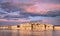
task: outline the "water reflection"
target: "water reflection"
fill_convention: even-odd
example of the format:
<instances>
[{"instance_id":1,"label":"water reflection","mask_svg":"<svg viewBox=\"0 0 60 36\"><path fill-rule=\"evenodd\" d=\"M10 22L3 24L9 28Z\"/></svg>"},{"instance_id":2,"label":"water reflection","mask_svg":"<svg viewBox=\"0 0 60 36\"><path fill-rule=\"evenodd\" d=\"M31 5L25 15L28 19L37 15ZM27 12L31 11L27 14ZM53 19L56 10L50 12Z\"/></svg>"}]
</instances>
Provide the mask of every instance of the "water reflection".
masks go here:
<instances>
[{"instance_id":1,"label":"water reflection","mask_svg":"<svg viewBox=\"0 0 60 36\"><path fill-rule=\"evenodd\" d=\"M0 30L0 36L60 36L60 31L26 31L14 30Z\"/></svg>"}]
</instances>

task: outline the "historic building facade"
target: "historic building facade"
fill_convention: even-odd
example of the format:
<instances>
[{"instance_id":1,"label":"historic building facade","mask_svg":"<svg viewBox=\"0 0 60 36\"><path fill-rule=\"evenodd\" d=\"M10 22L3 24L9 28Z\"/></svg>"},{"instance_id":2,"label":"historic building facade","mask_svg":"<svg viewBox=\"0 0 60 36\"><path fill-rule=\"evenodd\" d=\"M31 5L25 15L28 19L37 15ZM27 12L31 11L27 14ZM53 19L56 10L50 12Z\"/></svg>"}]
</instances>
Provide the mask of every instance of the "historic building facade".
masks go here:
<instances>
[{"instance_id":1,"label":"historic building facade","mask_svg":"<svg viewBox=\"0 0 60 36\"><path fill-rule=\"evenodd\" d=\"M60 26L54 26L51 24L43 24L36 22L31 22L33 23L29 22L31 23L26 23L17 25L11 26L0 26L0 29L8 29L15 30L19 29L17 30L28 31L32 31L30 30L35 31L43 31L47 30L45 31L54 30L60 30Z\"/></svg>"}]
</instances>

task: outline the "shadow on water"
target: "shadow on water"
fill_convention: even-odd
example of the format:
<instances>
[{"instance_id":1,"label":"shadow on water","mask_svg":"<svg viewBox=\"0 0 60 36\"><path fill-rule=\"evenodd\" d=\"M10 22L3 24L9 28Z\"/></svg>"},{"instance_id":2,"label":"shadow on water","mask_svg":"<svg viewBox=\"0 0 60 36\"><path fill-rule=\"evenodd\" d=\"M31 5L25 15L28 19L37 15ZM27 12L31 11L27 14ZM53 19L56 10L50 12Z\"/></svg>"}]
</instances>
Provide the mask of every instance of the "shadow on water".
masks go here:
<instances>
[{"instance_id":1,"label":"shadow on water","mask_svg":"<svg viewBox=\"0 0 60 36\"><path fill-rule=\"evenodd\" d=\"M0 30L0 36L60 36L60 31L26 31L14 30Z\"/></svg>"}]
</instances>

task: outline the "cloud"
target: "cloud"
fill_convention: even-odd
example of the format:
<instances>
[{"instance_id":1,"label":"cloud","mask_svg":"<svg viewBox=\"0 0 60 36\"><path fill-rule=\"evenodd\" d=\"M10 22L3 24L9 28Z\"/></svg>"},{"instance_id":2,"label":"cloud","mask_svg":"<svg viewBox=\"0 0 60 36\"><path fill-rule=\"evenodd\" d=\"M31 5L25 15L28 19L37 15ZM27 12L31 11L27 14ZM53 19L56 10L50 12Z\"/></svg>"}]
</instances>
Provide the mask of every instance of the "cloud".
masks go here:
<instances>
[{"instance_id":1,"label":"cloud","mask_svg":"<svg viewBox=\"0 0 60 36\"><path fill-rule=\"evenodd\" d=\"M44 1L46 0L33 0L30 2L26 1L28 2L21 2L22 0L20 2L16 3L12 3L8 2L0 3L1 6L0 7L1 8L0 11L0 18L9 19L17 19L17 20L21 18L28 18L30 16L34 16L32 17L37 16L46 16L49 17L47 16L51 17L60 16L59 12L60 14L60 4L50 3L46 3L47 1L43 3L43 2L40 3L40 1ZM39 2L38 3L38 1L39 1Z\"/></svg>"},{"instance_id":2,"label":"cloud","mask_svg":"<svg viewBox=\"0 0 60 36\"><path fill-rule=\"evenodd\" d=\"M10 20L4 19L0 19L0 22L20 22L20 23L25 22L29 22L31 21L27 19L23 19L15 20Z\"/></svg>"},{"instance_id":3,"label":"cloud","mask_svg":"<svg viewBox=\"0 0 60 36\"><path fill-rule=\"evenodd\" d=\"M38 4L40 3L36 4L30 7L28 7L24 10L26 10L26 12L31 13L40 14L44 14L48 12L49 11L55 11L60 9L60 5L58 4Z\"/></svg>"},{"instance_id":4,"label":"cloud","mask_svg":"<svg viewBox=\"0 0 60 36\"><path fill-rule=\"evenodd\" d=\"M60 0L0 0L2 2L14 2L14 3L18 2L16 3L21 2L49 2L54 3L52 2L57 3L59 3Z\"/></svg>"},{"instance_id":5,"label":"cloud","mask_svg":"<svg viewBox=\"0 0 60 36\"><path fill-rule=\"evenodd\" d=\"M60 20L42 20L42 23L47 24L59 25L60 25Z\"/></svg>"},{"instance_id":6,"label":"cloud","mask_svg":"<svg viewBox=\"0 0 60 36\"><path fill-rule=\"evenodd\" d=\"M0 21L1 25L3 23L4 25L5 23L4 22L6 22L7 25L8 24L13 24L11 23L7 23L8 22L20 22L18 23L25 22L36 21L40 20L44 23L58 24L59 26L60 22L60 16L59 18L60 14L60 0L0 0ZM38 16L39 16L39 17L38 18ZM14 23L14 24L15 24L16 23ZM2 23L1 23L1 22L2 22Z\"/></svg>"},{"instance_id":7,"label":"cloud","mask_svg":"<svg viewBox=\"0 0 60 36\"><path fill-rule=\"evenodd\" d=\"M25 14L18 11L14 12L11 12L6 14L2 14L0 18L11 19L15 18L13 19L17 18L15 19L24 18L28 18L29 15L27 13ZM3 16L4 16L4 17L3 18Z\"/></svg>"}]
</instances>

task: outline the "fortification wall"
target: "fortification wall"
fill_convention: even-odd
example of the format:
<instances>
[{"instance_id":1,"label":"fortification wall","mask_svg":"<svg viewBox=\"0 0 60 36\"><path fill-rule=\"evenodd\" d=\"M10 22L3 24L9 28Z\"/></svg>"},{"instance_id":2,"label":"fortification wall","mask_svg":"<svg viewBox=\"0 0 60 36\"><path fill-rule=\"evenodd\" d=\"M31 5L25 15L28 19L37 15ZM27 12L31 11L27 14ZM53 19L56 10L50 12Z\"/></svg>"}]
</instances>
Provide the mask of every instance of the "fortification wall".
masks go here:
<instances>
[{"instance_id":1,"label":"fortification wall","mask_svg":"<svg viewBox=\"0 0 60 36\"><path fill-rule=\"evenodd\" d=\"M54 26L54 30L60 30L60 26Z\"/></svg>"},{"instance_id":2,"label":"fortification wall","mask_svg":"<svg viewBox=\"0 0 60 36\"><path fill-rule=\"evenodd\" d=\"M24 23L26 24L22 24L11 26L0 26L0 29L10 29L17 30L17 29L25 31L32 31L30 30L37 31L43 31L46 30L46 31L50 30L48 31L53 30L60 30L60 26L54 26L50 24L46 24L36 23Z\"/></svg>"}]
</instances>

